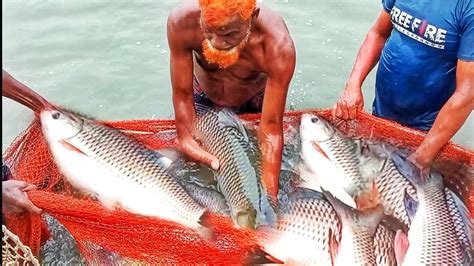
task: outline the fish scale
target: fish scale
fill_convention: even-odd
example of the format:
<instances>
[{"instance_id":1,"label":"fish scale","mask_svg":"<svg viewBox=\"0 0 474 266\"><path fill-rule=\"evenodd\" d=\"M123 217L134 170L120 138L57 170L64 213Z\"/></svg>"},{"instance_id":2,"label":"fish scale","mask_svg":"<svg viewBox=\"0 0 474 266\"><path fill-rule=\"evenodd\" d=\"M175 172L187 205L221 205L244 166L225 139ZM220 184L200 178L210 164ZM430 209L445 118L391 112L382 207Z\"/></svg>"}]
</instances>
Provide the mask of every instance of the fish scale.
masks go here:
<instances>
[{"instance_id":1,"label":"fish scale","mask_svg":"<svg viewBox=\"0 0 474 266\"><path fill-rule=\"evenodd\" d=\"M201 141L204 149L218 158L220 166L216 176L218 187L226 199L231 210L231 215L235 222L241 226L250 227L254 228L259 225L273 222L275 216L273 208L270 203L268 196L261 183L260 156L254 156L256 151L252 151L249 138L246 131L241 123L235 115L225 108L219 110L196 104L196 112L198 116L196 120L194 133L197 139ZM243 222L239 220L240 216L244 217L247 215ZM250 157L256 157L257 162L252 161Z\"/></svg>"},{"instance_id":2,"label":"fish scale","mask_svg":"<svg viewBox=\"0 0 474 266\"><path fill-rule=\"evenodd\" d=\"M374 236L374 253L375 257L376 265L382 265L386 266L388 265L393 266L397 265L394 249L394 245L395 233L382 224L380 223Z\"/></svg>"},{"instance_id":3,"label":"fish scale","mask_svg":"<svg viewBox=\"0 0 474 266\"><path fill-rule=\"evenodd\" d=\"M405 265L432 264L457 265L462 264L466 259L457 236L454 223L447 206L446 201L446 197L441 176L432 174L430 179L423 185L416 185L417 193L419 204L408 235L408 239L410 244L403 263Z\"/></svg>"},{"instance_id":4,"label":"fish scale","mask_svg":"<svg viewBox=\"0 0 474 266\"><path fill-rule=\"evenodd\" d=\"M291 260L300 264L311 265L332 265L330 246L331 238L338 242L340 238L341 225L335 212L331 205L324 198L320 193L309 189L299 188L297 191L290 194L288 202L280 211L278 220L272 227L261 229L265 236L261 243L265 251L277 259L284 261Z\"/></svg>"},{"instance_id":5,"label":"fish scale","mask_svg":"<svg viewBox=\"0 0 474 266\"><path fill-rule=\"evenodd\" d=\"M416 191L409 181L400 174L391 160L387 158L381 177L375 179L376 185L379 190L381 202L385 209L386 214L391 215L403 222L408 229L410 226L410 221L405 208L404 200L405 190L412 198L416 199Z\"/></svg>"},{"instance_id":6,"label":"fish scale","mask_svg":"<svg viewBox=\"0 0 474 266\"><path fill-rule=\"evenodd\" d=\"M256 175L252 171L253 169L245 166L247 165L242 165L243 160L245 160L245 156L241 153L236 153L235 157L230 156L231 153L229 153L223 157L228 159L221 160L223 165L230 164L234 164L239 166L235 168L221 167L222 171L218 171L218 182L222 190L226 192L231 202L238 203L242 203L242 201L245 197L237 190L231 188L238 186L243 187L245 195L253 195L258 194L258 188L259 184L257 182L248 184L243 183L245 182L240 183L241 179L233 179L234 176L242 175L247 176L252 175ZM254 208L258 206L258 202L252 201L252 198L250 198L252 204ZM244 208L244 204L241 205L237 204L237 208ZM233 129L227 129L232 132L229 133L233 135ZM240 143L236 143L237 144L237 150L240 146ZM218 154L222 158L223 154ZM240 168L244 171L239 172ZM248 181L254 181L252 178ZM236 144L231 142L231 145Z\"/></svg>"},{"instance_id":7,"label":"fish scale","mask_svg":"<svg viewBox=\"0 0 474 266\"><path fill-rule=\"evenodd\" d=\"M175 196L166 199L168 203L177 200L180 202L186 202L186 205L192 206L192 211L188 213L193 213L197 212L202 214L203 209L193 201L185 190L168 175L164 168L157 163L158 158L140 145L133 142L127 137L120 133L95 124L84 123L83 131L88 132L89 140L97 139L95 142L82 142L85 148L92 152L92 158L102 163L111 170L118 170L119 174L123 181L127 181L127 178L147 190L152 188L157 190L168 191ZM188 211L177 214L186 220L193 218L187 215ZM120 170L117 166L124 167ZM158 178L149 178L151 177L160 177Z\"/></svg>"},{"instance_id":8,"label":"fish scale","mask_svg":"<svg viewBox=\"0 0 474 266\"><path fill-rule=\"evenodd\" d=\"M404 199L405 199L405 192L411 197L416 200L416 191L413 185L400 173L388 154L379 154L375 153L375 149L381 149L382 153L388 152L379 146L372 146L372 150L366 154L362 154L360 161L360 168L365 177L371 180L374 180L380 196L380 201L384 208L385 213L396 218L404 224L408 229L410 226L410 220L406 210Z\"/></svg>"},{"instance_id":9,"label":"fish scale","mask_svg":"<svg viewBox=\"0 0 474 266\"><path fill-rule=\"evenodd\" d=\"M335 260L335 265L377 265L375 251L378 243L374 242L375 234L384 215L382 205L378 204L376 207L362 211L357 209L352 208L333 196L329 191L322 190L322 193L332 206L340 219L342 226L340 247ZM378 191L372 187L372 190L359 198L362 200L366 197L371 197Z\"/></svg>"},{"instance_id":10,"label":"fish scale","mask_svg":"<svg viewBox=\"0 0 474 266\"><path fill-rule=\"evenodd\" d=\"M341 132L340 132L326 121L321 118L318 118L329 127L333 132L332 136L327 141L319 141L318 144L334 164L346 175L347 181L344 185L346 191L352 196L356 196L367 189L367 182L365 182L359 171L359 162L357 150L357 145L350 139L343 136Z\"/></svg>"},{"instance_id":11,"label":"fish scale","mask_svg":"<svg viewBox=\"0 0 474 266\"><path fill-rule=\"evenodd\" d=\"M120 206L133 213L167 219L198 230L203 228L198 222L206 210L193 200L180 184L175 181L166 171L160 162L160 155L153 151L149 150L133 139L114 129L101 125L70 112L55 110L46 110L41 113L41 119L44 133L58 167L73 186L96 195L101 202L107 207ZM61 130L65 132L75 132L69 136L61 137ZM54 118L53 114L59 114L58 118Z\"/></svg>"},{"instance_id":12,"label":"fish scale","mask_svg":"<svg viewBox=\"0 0 474 266\"><path fill-rule=\"evenodd\" d=\"M297 262L298 264L313 265L333 265L331 253L335 253L337 257L338 250L330 250L333 248L337 248L337 244L332 246L330 242L340 243L342 232L342 224L332 205L324 198L320 192L305 188L296 188L295 191L289 194L287 203L280 209L278 221L270 228L264 228L260 229L263 233L262 248L270 255L284 262ZM377 265L396 265L394 249L394 232L389 229L383 224L379 224L375 233L375 235L371 235L368 241L364 241L365 245L357 246L361 250L374 253L371 259Z\"/></svg>"},{"instance_id":13,"label":"fish scale","mask_svg":"<svg viewBox=\"0 0 474 266\"><path fill-rule=\"evenodd\" d=\"M375 265L376 263L375 255L374 250L374 241L373 243L374 234L368 232L365 228L361 228L357 227L358 228L353 228L353 234L357 238L351 238L351 246L353 251L354 257L354 264L359 265ZM342 257L344 253L341 252ZM345 243L341 243L341 247L342 245Z\"/></svg>"},{"instance_id":14,"label":"fish scale","mask_svg":"<svg viewBox=\"0 0 474 266\"><path fill-rule=\"evenodd\" d=\"M473 258L473 251L472 246L473 246L471 237L472 233L472 223L469 217L469 213L461 200L451 191L447 188L445 188L445 193L448 207L450 215L453 220L457 237L460 241L462 248L466 249L470 260L474 259Z\"/></svg>"}]
</instances>

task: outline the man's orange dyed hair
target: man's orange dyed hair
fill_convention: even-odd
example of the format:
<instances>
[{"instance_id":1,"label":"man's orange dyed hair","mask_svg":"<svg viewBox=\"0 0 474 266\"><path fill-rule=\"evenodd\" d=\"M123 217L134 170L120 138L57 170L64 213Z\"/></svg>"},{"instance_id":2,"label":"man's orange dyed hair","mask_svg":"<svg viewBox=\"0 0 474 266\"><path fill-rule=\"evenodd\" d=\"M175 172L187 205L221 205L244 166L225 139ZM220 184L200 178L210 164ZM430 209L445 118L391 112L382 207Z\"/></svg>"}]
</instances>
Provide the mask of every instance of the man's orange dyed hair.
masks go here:
<instances>
[{"instance_id":1,"label":"man's orange dyed hair","mask_svg":"<svg viewBox=\"0 0 474 266\"><path fill-rule=\"evenodd\" d=\"M244 20L249 19L255 9L256 5L256 0L199 0L199 3L202 14L202 17L206 25L215 26L222 26L228 23L229 18L233 16L238 15Z\"/></svg>"}]
</instances>

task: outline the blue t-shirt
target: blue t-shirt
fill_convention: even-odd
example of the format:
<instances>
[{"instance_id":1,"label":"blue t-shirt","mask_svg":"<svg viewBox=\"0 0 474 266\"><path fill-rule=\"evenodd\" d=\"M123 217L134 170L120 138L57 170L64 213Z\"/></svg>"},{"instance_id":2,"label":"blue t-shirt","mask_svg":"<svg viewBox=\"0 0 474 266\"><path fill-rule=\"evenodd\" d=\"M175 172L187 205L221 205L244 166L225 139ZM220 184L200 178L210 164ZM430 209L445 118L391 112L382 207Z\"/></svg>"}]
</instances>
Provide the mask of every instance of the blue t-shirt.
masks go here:
<instances>
[{"instance_id":1,"label":"blue t-shirt","mask_svg":"<svg viewBox=\"0 0 474 266\"><path fill-rule=\"evenodd\" d=\"M383 49L376 77L376 93L373 105L373 113L378 116L394 120L404 125L423 130L430 130L439 111L453 93L455 89L456 65L458 59L465 61L474 61L474 1L468 0L422 0L418 1L408 0L382 0L384 10L390 14L393 30Z\"/></svg>"}]
</instances>

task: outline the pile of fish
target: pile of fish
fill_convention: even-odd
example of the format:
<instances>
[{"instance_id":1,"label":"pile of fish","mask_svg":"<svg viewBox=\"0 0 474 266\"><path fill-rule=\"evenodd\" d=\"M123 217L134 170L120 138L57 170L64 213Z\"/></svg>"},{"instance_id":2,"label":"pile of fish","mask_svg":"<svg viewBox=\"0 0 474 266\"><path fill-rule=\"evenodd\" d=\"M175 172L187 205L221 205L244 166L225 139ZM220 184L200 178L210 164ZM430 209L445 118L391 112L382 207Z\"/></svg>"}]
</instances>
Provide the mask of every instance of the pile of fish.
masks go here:
<instances>
[{"instance_id":1,"label":"pile of fish","mask_svg":"<svg viewBox=\"0 0 474 266\"><path fill-rule=\"evenodd\" d=\"M162 151L152 151L121 132L69 111L59 110L45 110L40 114L44 134L58 167L73 186L94 196L108 208L120 207L134 213L162 218L187 226L206 236L210 233L202 219L207 211L229 216L237 226L255 229L261 236L261 250L278 262L312 265L469 265L473 262L472 239L470 215L461 199L452 191L444 187L441 175L432 171L427 177L406 159L407 154L393 147L380 143L346 137L328 122L314 114L304 114L292 140L286 142L280 182L279 204L271 201L261 181L260 150L254 131L228 109L216 109L196 105L197 116L194 135L204 148L219 159L220 167L218 171L185 161L179 154L173 158ZM296 153L287 152L289 144L295 144Z\"/></svg>"},{"instance_id":2,"label":"pile of fish","mask_svg":"<svg viewBox=\"0 0 474 266\"><path fill-rule=\"evenodd\" d=\"M301 139L301 163L294 168L299 174L298 180L292 182L297 188L286 192L290 194L288 202L280 210L277 224L265 230L268 236L262 243L263 249L273 257L283 262L311 265L473 265L472 226L469 213L461 199L452 191L444 187L441 175L435 172L425 175L406 159L407 154L387 145L359 139L353 139L346 137L328 122L316 115L306 114L302 116L299 131Z\"/></svg>"}]
</instances>

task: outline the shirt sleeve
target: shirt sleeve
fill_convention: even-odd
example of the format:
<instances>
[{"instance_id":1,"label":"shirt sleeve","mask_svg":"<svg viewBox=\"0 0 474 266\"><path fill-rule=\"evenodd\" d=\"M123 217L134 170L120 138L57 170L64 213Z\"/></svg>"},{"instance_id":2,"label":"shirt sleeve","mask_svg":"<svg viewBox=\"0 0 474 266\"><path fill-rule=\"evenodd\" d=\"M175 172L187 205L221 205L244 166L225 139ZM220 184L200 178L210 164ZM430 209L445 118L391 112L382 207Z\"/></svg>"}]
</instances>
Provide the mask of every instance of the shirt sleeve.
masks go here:
<instances>
[{"instance_id":1,"label":"shirt sleeve","mask_svg":"<svg viewBox=\"0 0 474 266\"><path fill-rule=\"evenodd\" d=\"M462 8L462 12L460 12L460 17L459 19L461 32L460 33L460 44L457 56L459 60L468 61L474 61L474 1L461 1L465 3Z\"/></svg>"},{"instance_id":2,"label":"shirt sleeve","mask_svg":"<svg viewBox=\"0 0 474 266\"><path fill-rule=\"evenodd\" d=\"M387 13L390 13L395 3L395 0L382 0L382 4L384 9Z\"/></svg>"}]
</instances>

